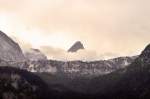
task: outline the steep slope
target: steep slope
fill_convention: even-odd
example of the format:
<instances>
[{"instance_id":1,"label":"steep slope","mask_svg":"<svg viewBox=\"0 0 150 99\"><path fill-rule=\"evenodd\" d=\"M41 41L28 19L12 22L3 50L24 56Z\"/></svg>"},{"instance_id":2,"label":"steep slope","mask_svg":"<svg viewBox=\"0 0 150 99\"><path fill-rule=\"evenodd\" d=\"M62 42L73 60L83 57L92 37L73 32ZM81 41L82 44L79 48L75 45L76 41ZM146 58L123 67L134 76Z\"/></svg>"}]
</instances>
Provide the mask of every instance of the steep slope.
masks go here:
<instances>
[{"instance_id":1,"label":"steep slope","mask_svg":"<svg viewBox=\"0 0 150 99\"><path fill-rule=\"evenodd\" d=\"M17 43L15 42L9 37L4 33L1 31L0 32L0 60L9 61L13 61L18 62L26 60L25 59L21 49Z\"/></svg>"},{"instance_id":2,"label":"steep slope","mask_svg":"<svg viewBox=\"0 0 150 99\"><path fill-rule=\"evenodd\" d=\"M84 49L84 48L83 44L79 41L78 41L74 44L73 45L68 51L69 52L77 52L79 50Z\"/></svg>"},{"instance_id":3,"label":"steep slope","mask_svg":"<svg viewBox=\"0 0 150 99\"><path fill-rule=\"evenodd\" d=\"M47 91L48 93L47 85L37 76L33 74L23 70L15 69L17 68L7 67L0 67L0 99L48 99L47 94L48 96Z\"/></svg>"},{"instance_id":4,"label":"steep slope","mask_svg":"<svg viewBox=\"0 0 150 99\"><path fill-rule=\"evenodd\" d=\"M121 98L126 99L132 98L141 99L146 99L150 98L150 83L149 85L150 79L150 45L148 45L142 53L131 65L124 69L119 70L110 74L100 77L96 78L92 80L91 79L90 85L96 85L93 87L89 88L92 94L93 92L98 94L95 94L95 96L99 97L103 97L111 99Z\"/></svg>"}]
</instances>

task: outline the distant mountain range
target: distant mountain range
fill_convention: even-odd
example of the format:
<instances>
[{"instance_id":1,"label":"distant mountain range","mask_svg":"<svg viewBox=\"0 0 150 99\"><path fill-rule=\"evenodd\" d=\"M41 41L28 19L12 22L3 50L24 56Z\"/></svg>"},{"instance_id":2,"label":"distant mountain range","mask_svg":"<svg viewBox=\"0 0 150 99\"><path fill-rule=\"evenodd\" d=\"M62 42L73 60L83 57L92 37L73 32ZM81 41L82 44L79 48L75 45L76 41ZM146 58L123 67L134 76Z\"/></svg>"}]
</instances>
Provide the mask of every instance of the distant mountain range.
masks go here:
<instances>
[{"instance_id":1,"label":"distant mountain range","mask_svg":"<svg viewBox=\"0 0 150 99\"><path fill-rule=\"evenodd\" d=\"M48 60L46 56L38 49L34 49L32 48L28 51L24 53L21 50L21 49L18 44L5 34L6 33L0 32L0 38L1 42L0 44L2 47L1 51L0 49L0 54L2 58L0 58L1 59L0 66L10 65L11 66L19 66L19 68L29 70L27 71L36 72L44 72L54 74L54 73L57 74L66 75L72 78L72 77L76 77L80 76L85 77L93 77L110 73L121 68L124 68L130 64L135 60L137 56L129 57L121 57L113 59L107 60L103 60L90 62L74 61L63 62L63 61ZM83 44L79 41L78 41L67 51L70 52L75 52L84 48Z\"/></svg>"},{"instance_id":2,"label":"distant mountain range","mask_svg":"<svg viewBox=\"0 0 150 99\"><path fill-rule=\"evenodd\" d=\"M135 56L131 57L121 57L108 60L103 60L90 62L74 61L67 61L67 62L51 60L47 60L31 61L27 63L29 63L27 67L23 69L29 70L28 71L44 73L44 72L47 73L54 74L58 75L58 74L63 76L63 75L67 76L71 78L78 77L96 77L96 76L108 74L119 69L124 68L131 64L137 57L138 56Z\"/></svg>"},{"instance_id":3,"label":"distant mountain range","mask_svg":"<svg viewBox=\"0 0 150 99\"><path fill-rule=\"evenodd\" d=\"M119 69L113 72L108 74L95 77L91 78L84 78L80 77L72 79L71 79L65 77L63 78L59 76L46 74L47 73L38 74L49 86L51 97L49 98L58 99L105 99L131 99L129 98L136 99L149 99L150 97L150 50L150 45L148 45L139 57L135 59L135 61L128 66L122 69Z\"/></svg>"},{"instance_id":4,"label":"distant mountain range","mask_svg":"<svg viewBox=\"0 0 150 99\"><path fill-rule=\"evenodd\" d=\"M0 98L3 99L80 99L128 99L132 98L139 99L149 99L150 97L150 46L149 44L139 56L127 57L121 57L113 59L107 60L103 60L90 62L74 61L63 62L63 61L48 60L38 49L32 49L28 55L24 54L18 44L12 40L12 39L2 32L0 32L0 47L1 45L0 54ZM76 50L70 52L74 52L85 47L75 47ZM78 45L82 45L81 41L80 44Z\"/></svg>"}]
</instances>

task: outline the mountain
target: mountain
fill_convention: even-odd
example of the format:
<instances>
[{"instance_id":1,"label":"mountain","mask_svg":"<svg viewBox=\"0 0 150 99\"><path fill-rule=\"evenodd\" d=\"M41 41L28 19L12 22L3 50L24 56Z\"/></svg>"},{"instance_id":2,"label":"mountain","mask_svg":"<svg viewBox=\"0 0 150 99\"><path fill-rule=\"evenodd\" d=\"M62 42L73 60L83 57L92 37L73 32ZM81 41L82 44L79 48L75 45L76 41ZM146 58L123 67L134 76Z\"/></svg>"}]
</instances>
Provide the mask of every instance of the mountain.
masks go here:
<instances>
[{"instance_id":1,"label":"mountain","mask_svg":"<svg viewBox=\"0 0 150 99\"><path fill-rule=\"evenodd\" d=\"M18 44L15 42L3 32L0 32L0 47L1 45L0 54L0 66L17 66L22 69L25 69L32 72L44 72L54 74L59 74L66 75L72 78L73 77L83 76L84 77L93 77L101 75L107 74L116 70L122 68L126 67L127 65L133 62L135 58L133 57L121 57L114 59L108 60L104 60L91 62L73 61L64 62L60 61L51 60L47 60L47 58L40 50L36 49L31 49L23 55L22 51ZM75 49L82 49L84 48L82 43L79 41L77 41L72 47L71 49L73 49L72 52ZM30 61L25 61L28 60Z\"/></svg>"},{"instance_id":2,"label":"mountain","mask_svg":"<svg viewBox=\"0 0 150 99\"><path fill-rule=\"evenodd\" d=\"M34 72L38 72L54 74L61 74L63 76L67 76L71 78L78 77L89 77L87 78L95 77L101 75L107 74L122 68L124 68L133 62L137 57L138 56L135 56L131 57L121 57L108 60L103 60L90 62L74 61L62 62L64 61L47 60L31 61L27 69L29 71Z\"/></svg>"},{"instance_id":3,"label":"mountain","mask_svg":"<svg viewBox=\"0 0 150 99\"><path fill-rule=\"evenodd\" d=\"M1 46L0 53L0 99L131 99L149 99L150 97L150 44L145 48L139 56L127 57L121 57L113 59L107 60L103 60L90 62L74 61L67 61L67 62L43 59L39 58L38 55L40 56L41 52L36 49L32 49L32 57L33 58L38 57L38 58L29 61L25 61L24 62L25 58L18 44L16 43L10 38L2 32L0 32L0 48ZM19 67L27 70L22 70L13 67ZM23 63L25 65L19 65ZM75 50L70 50L73 52ZM75 47L74 49L79 47ZM81 44L76 44L79 45Z\"/></svg>"},{"instance_id":4,"label":"mountain","mask_svg":"<svg viewBox=\"0 0 150 99\"><path fill-rule=\"evenodd\" d=\"M150 45L148 45L138 58L135 59L135 61L125 68L119 69L111 73L105 75L101 75L93 78L84 78L80 77L72 79L64 77L51 75L47 74L38 74L48 85L49 83L49 87L51 95L52 96L48 98L57 99L104 99L149 99L150 97L150 50Z\"/></svg>"},{"instance_id":5,"label":"mountain","mask_svg":"<svg viewBox=\"0 0 150 99\"><path fill-rule=\"evenodd\" d=\"M25 56L28 60L33 61L43 60L47 60L47 56L42 53L39 49L30 49L29 51L25 52Z\"/></svg>"},{"instance_id":6,"label":"mountain","mask_svg":"<svg viewBox=\"0 0 150 99\"><path fill-rule=\"evenodd\" d=\"M79 41L77 41L77 43L76 41L74 45L73 43L73 46L67 51L70 52L77 52L79 50L84 49L84 48L83 44Z\"/></svg>"},{"instance_id":7,"label":"mountain","mask_svg":"<svg viewBox=\"0 0 150 99\"><path fill-rule=\"evenodd\" d=\"M47 85L37 76L34 74L26 71L11 67L0 67L0 99L49 99L47 98L48 92Z\"/></svg>"},{"instance_id":8,"label":"mountain","mask_svg":"<svg viewBox=\"0 0 150 99\"><path fill-rule=\"evenodd\" d=\"M15 42L9 37L4 33L1 31L0 32L0 60L8 61L19 62L25 61L25 58L23 54L21 49L17 43Z\"/></svg>"},{"instance_id":9,"label":"mountain","mask_svg":"<svg viewBox=\"0 0 150 99\"><path fill-rule=\"evenodd\" d=\"M102 77L98 77L93 79L92 80L90 84L91 85L98 83L96 86L97 86L97 89L91 87L91 89L89 88L91 91L94 90L97 96L100 97L104 97L107 99L116 99L116 97L119 99L127 99L131 98L138 99L149 99L150 97L150 83L149 85L150 79L150 45L148 45L141 54L132 64L125 68L114 72L109 74Z\"/></svg>"},{"instance_id":10,"label":"mountain","mask_svg":"<svg viewBox=\"0 0 150 99\"><path fill-rule=\"evenodd\" d=\"M140 58L138 58L140 62L141 63L143 63L140 65L150 64L150 43L145 49L140 56Z\"/></svg>"}]
</instances>

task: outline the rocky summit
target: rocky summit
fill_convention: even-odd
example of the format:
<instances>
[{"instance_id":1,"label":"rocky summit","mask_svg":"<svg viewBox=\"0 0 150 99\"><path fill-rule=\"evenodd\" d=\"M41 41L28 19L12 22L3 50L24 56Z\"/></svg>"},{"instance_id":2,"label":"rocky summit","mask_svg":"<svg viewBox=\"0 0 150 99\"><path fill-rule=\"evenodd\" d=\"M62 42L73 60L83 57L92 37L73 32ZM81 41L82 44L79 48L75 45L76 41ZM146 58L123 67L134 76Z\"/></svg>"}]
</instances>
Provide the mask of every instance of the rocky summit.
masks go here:
<instances>
[{"instance_id":1,"label":"rocky summit","mask_svg":"<svg viewBox=\"0 0 150 99\"><path fill-rule=\"evenodd\" d=\"M69 52L77 52L79 50L84 49L84 48L83 44L79 41L78 41L74 44L73 45L68 51Z\"/></svg>"},{"instance_id":2,"label":"rocky summit","mask_svg":"<svg viewBox=\"0 0 150 99\"><path fill-rule=\"evenodd\" d=\"M9 61L11 61L20 62L25 60L25 58L23 54L21 49L17 43L15 42L9 37L4 33L1 31L0 32L0 60Z\"/></svg>"}]
</instances>

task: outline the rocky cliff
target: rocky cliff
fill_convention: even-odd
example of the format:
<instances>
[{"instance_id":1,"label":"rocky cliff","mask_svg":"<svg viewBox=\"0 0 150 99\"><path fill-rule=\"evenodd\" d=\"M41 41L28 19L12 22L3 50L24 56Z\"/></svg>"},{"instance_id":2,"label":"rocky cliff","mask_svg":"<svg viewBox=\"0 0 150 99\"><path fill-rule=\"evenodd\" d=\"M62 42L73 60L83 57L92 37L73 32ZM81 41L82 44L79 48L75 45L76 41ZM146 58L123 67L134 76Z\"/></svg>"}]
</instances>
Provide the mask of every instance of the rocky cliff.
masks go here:
<instances>
[{"instance_id":1,"label":"rocky cliff","mask_svg":"<svg viewBox=\"0 0 150 99\"><path fill-rule=\"evenodd\" d=\"M21 49L17 43L15 42L9 37L4 33L1 31L0 32L0 60L9 61L11 61L20 62L25 60L25 58L23 54Z\"/></svg>"}]
</instances>

